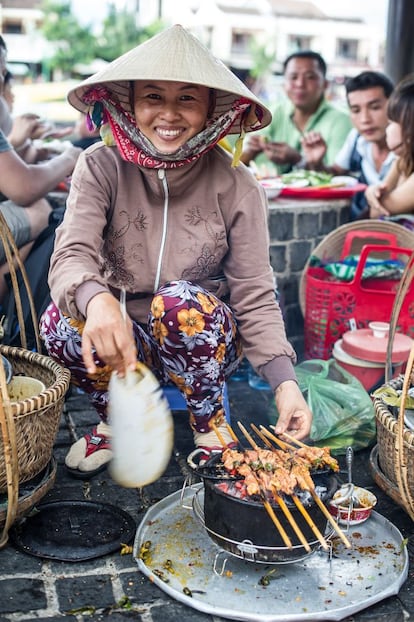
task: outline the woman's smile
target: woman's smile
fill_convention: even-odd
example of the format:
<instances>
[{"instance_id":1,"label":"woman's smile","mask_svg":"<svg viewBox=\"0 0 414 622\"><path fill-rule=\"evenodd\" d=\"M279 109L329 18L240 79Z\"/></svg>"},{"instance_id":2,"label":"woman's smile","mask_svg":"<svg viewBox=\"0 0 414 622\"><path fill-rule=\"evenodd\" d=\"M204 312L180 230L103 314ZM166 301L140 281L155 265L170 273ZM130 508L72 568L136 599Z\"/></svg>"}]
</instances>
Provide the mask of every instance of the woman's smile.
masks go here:
<instances>
[{"instance_id":1,"label":"woman's smile","mask_svg":"<svg viewBox=\"0 0 414 622\"><path fill-rule=\"evenodd\" d=\"M151 142L157 150L163 153L174 153L190 139L205 128L209 106L209 89L203 86L178 82L160 81L134 81L134 109L136 122L139 129Z\"/></svg>"}]
</instances>

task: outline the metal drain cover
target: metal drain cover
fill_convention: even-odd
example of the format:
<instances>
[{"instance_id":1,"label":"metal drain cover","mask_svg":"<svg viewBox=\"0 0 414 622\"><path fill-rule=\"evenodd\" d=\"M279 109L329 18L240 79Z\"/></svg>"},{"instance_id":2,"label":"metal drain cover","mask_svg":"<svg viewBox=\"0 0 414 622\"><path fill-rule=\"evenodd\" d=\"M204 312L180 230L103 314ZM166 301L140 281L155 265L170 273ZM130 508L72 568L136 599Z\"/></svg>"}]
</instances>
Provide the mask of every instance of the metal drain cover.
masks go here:
<instances>
[{"instance_id":1,"label":"metal drain cover","mask_svg":"<svg viewBox=\"0 0 414 622\"><path fill-rule=\"evenodd\" d=\"M10 533L11 542L20 550L34 556L63 561L82 561L102 556L120 549L121 543L129 543L135 534L136 526L135 522L129 514L113 505L89 501L56 501L42 504L34 508L31 514L21 522L14 526Z\"/></svg>"}]
</instances>

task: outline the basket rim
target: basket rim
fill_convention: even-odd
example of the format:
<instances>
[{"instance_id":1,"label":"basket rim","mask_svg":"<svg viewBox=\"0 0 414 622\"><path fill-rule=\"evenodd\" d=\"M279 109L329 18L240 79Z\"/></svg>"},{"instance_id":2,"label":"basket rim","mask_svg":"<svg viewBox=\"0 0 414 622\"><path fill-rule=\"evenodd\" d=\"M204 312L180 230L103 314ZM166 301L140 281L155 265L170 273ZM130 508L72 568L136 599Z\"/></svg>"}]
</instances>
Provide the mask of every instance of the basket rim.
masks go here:
<instances>
[{"instance_id":1,"label":"basket rim","mask_svg":"<svg viewBox=\"0 0 414 622\"><path fill-rule=\"evenodd\" d=\"M71 374L69 370L48 356L19 347L0 344L0 353L2 354L12 362L14 358L41 366L54 373L55 379L51 386L35 396L14 402L10 402L13 414L15 416L23 415L36 409L40 411L57 402L66 394L69 387Z\"/></svg>"},{"instance_id":2,"label":"basket rim","mask_svg":"<svg viewBox=\"0 0 414 622\"><path fill-rule=\"evenodd\" d=\"M376 418L379 419L381 423L387 426L387 430L396 435L398 427L398 419L392 413L387 406L382 400L380 396L373 396L373 402ZM399 376L382 385L384 387L389 386L397 390L401 390L403 386L404 376L405 375L401 374ZM403 435L404 442L410 447L414 447L414 432L406 428Z\"/></svg>"}]
</instances>

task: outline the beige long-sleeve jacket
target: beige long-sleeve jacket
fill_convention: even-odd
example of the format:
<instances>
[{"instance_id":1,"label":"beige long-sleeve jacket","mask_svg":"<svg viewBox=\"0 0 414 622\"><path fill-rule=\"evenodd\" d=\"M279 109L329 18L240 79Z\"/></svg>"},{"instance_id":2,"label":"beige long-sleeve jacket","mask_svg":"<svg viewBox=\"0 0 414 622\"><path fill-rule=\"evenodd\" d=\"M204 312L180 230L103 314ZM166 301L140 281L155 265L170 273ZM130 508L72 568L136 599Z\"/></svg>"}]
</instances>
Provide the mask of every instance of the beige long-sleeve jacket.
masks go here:
<instances>
[{"instance_id":1,"label":"beige long-sleeve jacket","mask_svg":"<svg viewBox=\"0 0 414 622\"><path fill-rule=\"evenodd\" d=\"M161 285L171 280L184 279L201 284L217 296L226 300L234 312L243 342L245 354L255 368L260 369L274 389L284 380L295 379L293 367L296 355L286 338L283 319L275 297L274 273L270 265L266 198L263 190L245 166L231 168L231 156L219 147L210 150L195 162L176 169L161 170L142 168L124 161L116 149L98 143L81 154L73 176L64 221L57 230L55 249L51 262L49 283L53 300L63 312L82 320L89 300L99 292L111 290L117 296L122 286L128 291L128 313L136 320L145 324L153 292Z\"/></svg>"}]
</instances>

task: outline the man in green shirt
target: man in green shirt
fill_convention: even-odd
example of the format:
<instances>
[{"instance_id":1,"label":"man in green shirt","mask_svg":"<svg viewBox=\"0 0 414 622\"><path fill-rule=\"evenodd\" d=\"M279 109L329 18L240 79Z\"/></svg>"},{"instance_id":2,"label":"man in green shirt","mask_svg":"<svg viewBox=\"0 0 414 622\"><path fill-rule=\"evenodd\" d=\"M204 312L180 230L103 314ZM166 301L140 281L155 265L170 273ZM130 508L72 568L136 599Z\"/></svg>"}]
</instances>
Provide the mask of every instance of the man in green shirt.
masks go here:
<instances>
[{"instance_id":1,"label":"man in green shirt","mask_svg":"<svg viewBox=\"0 0 414 622\"><path fill-rule=\"evenodd\" d=\"M290 171L292 167L305 168L307 163L302 159L301 147L301 138L310 131L319 132L323 137L327 145L325 162L328 166L333 163L336 155L342 146L352 126L348 111L340 109L325 99L325 93L328 83L326 79L326 63L318 53L311 51L299 51L288 56L283 65L284 71L286 99L275 108L271 125L263 132L251 135L241 158L245 164L249 164L253 159L260 175L265 176L284 173Z\"/></svg>"}]
</instances>

